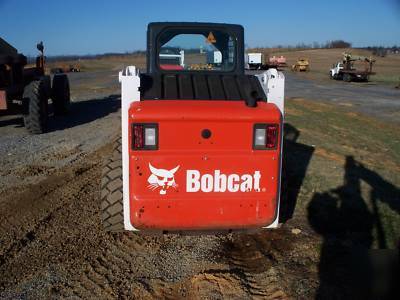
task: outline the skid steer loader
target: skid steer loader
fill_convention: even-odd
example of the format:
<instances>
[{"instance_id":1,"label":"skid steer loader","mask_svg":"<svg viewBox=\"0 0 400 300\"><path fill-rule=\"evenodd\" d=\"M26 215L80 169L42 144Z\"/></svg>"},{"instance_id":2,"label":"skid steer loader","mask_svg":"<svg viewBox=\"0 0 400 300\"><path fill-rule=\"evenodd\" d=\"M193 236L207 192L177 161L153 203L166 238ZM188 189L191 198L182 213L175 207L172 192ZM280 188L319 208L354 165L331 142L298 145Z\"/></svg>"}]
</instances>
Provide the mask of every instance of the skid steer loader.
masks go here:
<instances>
[{"instance_id":1,"label":"skid steer loader","mask_svg":"<svg viewBox=\"0 0 400 300\"><path fill-rule=\"evenodd\" d=\"M126 67L119 75L122 91L121 101L122 125L121 138L116 140L113 154L105 163L101 187L101 199L102 219L105 229L109 231L133 230L165 232L186 231L218 231L278 227L279 216L284 105L284 75L273 68L255 76L244 74L244 31L242 26L216 23L169 23L149 23L147 33L147 73L141 73L133 66ZM167 47L178 47L185 50L185 64L183 68L164 68L160 54ZM211 51L219 51L222 55L222 63L209 65L206 54Z\"/></svg>"}]
</instances>

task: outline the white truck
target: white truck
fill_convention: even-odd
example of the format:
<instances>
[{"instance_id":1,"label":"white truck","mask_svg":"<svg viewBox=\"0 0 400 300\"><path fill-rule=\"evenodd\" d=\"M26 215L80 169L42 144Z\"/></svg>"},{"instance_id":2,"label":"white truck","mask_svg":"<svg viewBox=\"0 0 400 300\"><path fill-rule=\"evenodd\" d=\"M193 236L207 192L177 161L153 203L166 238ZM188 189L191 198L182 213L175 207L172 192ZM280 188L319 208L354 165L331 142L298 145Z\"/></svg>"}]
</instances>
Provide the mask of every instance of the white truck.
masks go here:
<instances>
[{"instance_id":1,"label":"white truck","mask_svg":"<svg viewBox=\"0 0 400 300\"><path fill-rule=\"evenodd\" d=\"M207 62L208 64L219 65L222 63L222 53L219 51L208 51L207 54Z\"/></svg>"},{"instance_id":2,"label":"white truck","mask_svg":"<svg viewBox=\"0 0 400 300\"><path fill-rule=\"evenodd\" d=\"M343 63L339 62L335 63L330 70L330 78L335 79L339 79L339 76L341 76L341 70L343 70Z\"/></svg>"},{"instance_id":3,"label":"white truck","mask_svg":"<svg viewBox=\"0 0 400 300\"><path fill-rule=\"evenodd\" d=\"M263 65L263 54L261 53L248 53L245 55L246 69L253 70L257 70L262 69Z\"/></svg>"},{"instance_id":4,"label":"white truck","mask_svg":"<svg viewBox=\"0 0 400 300\"><path fill-rule=\"evenodd\" d=\"M351 55L350 53L343 53L343 61L340 61L333 65L331 69L329 74L331 79L342 80L346 82L357 81L368 81L370 75L376 74L372 71L372 67L375 60L370 57L358 56ZM354 62L359 61L364 62L364 69L359 69L359 70L354 67Z\"/></svg>"}]
</instances>

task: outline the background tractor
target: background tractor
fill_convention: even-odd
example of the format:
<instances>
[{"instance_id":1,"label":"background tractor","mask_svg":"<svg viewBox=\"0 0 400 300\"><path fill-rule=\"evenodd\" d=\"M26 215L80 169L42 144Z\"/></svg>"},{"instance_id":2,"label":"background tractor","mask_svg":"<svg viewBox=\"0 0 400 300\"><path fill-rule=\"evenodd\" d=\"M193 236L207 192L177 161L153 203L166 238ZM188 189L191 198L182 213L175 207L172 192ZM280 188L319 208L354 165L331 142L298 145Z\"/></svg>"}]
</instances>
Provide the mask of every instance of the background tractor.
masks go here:
<instances>
[{"instance_id":1,"label":"background tractor","mask_svg":"<svg viewBox=\"0 0 400 300\"><path fill-rule=\"evenodd\" d=\"M305 58L299 58L296 63L292 65L292 71L301 72L307 72L311 69L310 68L309 60Z\"/></svg>"},{"instance_id":2,"label":"background tractor","mask_svg":"<svg viewBox=\"0 0 400 300\"><path fill-rule=\"evenodd\" d=\"M72 72L73 73L77 72L81 72L81 68L80 64L59 64L61 65L56 65L56 66L51 68L50 71L53 74L59 74Z\"/></svg>"},{"instance_id":3,"label":"background tractor","mask_svg":"<svg viewBox=\"0 0 400 300\"><path fill-rule=\"evenodd\" d=\"M51 84L51 77L45 74L45 66L44 47L42 41L37 45L40 55L36 57L35 66L27 66L27 58L4 40L0 38L0 113L21 113L23 116L25 127L32 134L38 134L46 131L49 112L48 105L48 100L51 99L53 103L54 114L61 115L68 112L70 103L70 94L68 77L65 74L55 75Z\"/></svg>"}]
</instances>

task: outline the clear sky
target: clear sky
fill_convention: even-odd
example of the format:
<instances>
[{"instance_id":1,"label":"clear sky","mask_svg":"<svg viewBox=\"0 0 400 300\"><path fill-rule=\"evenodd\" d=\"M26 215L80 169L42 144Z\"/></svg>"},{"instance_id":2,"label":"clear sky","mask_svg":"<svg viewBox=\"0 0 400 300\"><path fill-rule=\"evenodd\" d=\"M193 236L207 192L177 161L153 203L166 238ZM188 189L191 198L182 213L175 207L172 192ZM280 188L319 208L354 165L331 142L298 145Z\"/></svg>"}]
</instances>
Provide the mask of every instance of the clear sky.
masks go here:
<instances>
[{"instance_id":1,"label":"clear sky","mask_svg":"<svg viewBox=\"0 0 400 300\"><path fill-rule=\"evenodd\" d=\"M98 54L108 52L121 52L146 49L146 26L151 21L188 21L236 23L244 26L246 45L251 47L296 44L301 43L324 42L328 40L341 39L352 42L354 46L382 45L387 46L400 45L400 0L302 0L219 0L171 1L151 0L106 0L0 0L0 36L16 47L19 51L27 55L36 55L35 46L37 41L44 40L47 55L76 54Z\"/></svg>"}]
</instances>

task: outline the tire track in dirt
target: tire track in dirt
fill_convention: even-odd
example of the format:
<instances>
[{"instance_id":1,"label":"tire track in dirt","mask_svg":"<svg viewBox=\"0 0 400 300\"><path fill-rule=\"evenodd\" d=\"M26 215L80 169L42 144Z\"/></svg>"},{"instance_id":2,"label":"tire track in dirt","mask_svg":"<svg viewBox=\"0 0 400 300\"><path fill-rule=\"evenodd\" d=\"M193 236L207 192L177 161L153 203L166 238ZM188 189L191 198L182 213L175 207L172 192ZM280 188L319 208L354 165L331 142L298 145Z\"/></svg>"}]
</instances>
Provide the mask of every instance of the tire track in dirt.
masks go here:
<instances>
[{"instance_id":1,"label":"tire track in dirt","mask_svg":"<svg viewBox=\"0 0 400 300\"><path fill-rule=\"evenodd\" d=\"M50 261L57 260L56 251L47 251L53 240L61 237L65 234L63 226L59 222L60 216L69 213L68 209L73 208L75 199L85 200L87 194L92 194L96 187L96 171L100 164L99 156L103 150L100 150L89 159L59 170L54 176L49 177L37 184L28 186L18 193L7 191L1 194L3 198L0 206L2 216L0 230L1 241L0 246L0 272L5 275L0 279L0 290L10 287L13 283L23 281L33 275L38 268L45 272L49 267L47 259L51 257ZM57 245L62 247L63 241L59 240ZM91 185L89 179L93 179Z\"/></svg>"},{"instance_id":2,"label":"tire track in dirt","mask_svg":"<svg viewBox=\"0 0 400 300\"><path fill-rule=\"evenodd\" d=\"M65 187L77 180L75 177L82 173L90 171L95 165L84 165L63 171L58 175L48 178L37 185L31 186L21 193L16 195L14 193L6 192L1 195L8 194L2 202L0 206L5 222L1 222L0 227L0 233L3 238L0 248L0 267L8 257L14 255L35 239L35 234L41 227L45 227L53 217L54 213L61 209L63 204L62 200L64 195L68 195L69 191L65 192ZM72 192L71 198L77 195ZM33 219L31 222L29 218Z\"/></svg>"},{"instance_id":3,"label":"tire track in dirt","mask_svg":"<svg viewBox=\"0 0 400 300\"><path fill-rule=\"evenodd\" d=\"M111 151L111 144L58 171L38 184L27 186L22 191L2 194L5 200L0 203L0 274L0 299L60 297L64 298L137 299L201 299L205 298L220 299L286 299L295 293L291 282L298 280L309 267L308 261L289 274L298 247L310 243L309 239L298 239L286 229L256 233L240 233L220 235L181 236L176 234L166 235L148 235L129 233L106 233L100 223L100 185L101 163L103 157Z\"/></svg>"}]
</instances>

